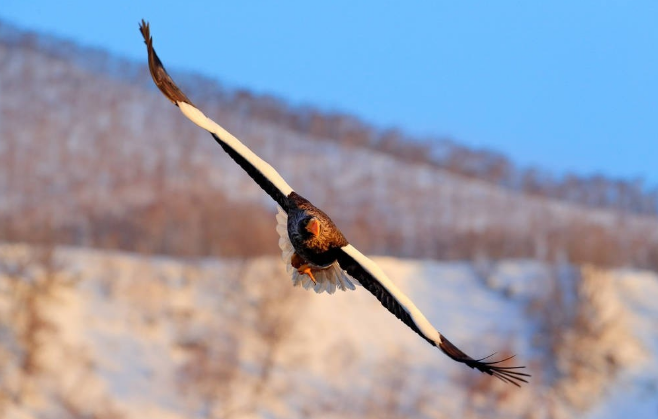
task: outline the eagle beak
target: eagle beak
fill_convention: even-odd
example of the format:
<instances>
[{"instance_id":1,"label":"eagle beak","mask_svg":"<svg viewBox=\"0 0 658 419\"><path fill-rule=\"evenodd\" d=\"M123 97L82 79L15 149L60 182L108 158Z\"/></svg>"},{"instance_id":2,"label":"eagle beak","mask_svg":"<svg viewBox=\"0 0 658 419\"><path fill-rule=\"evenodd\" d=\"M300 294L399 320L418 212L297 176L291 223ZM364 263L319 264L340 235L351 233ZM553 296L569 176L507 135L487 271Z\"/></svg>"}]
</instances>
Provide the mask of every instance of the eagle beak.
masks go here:
<instances>
[{"instance_id":1,"label":"eagle beak","mask_svg":"<svg viewBox=\"0 0 658 419\"><path fill-rule=\"evenodd\" d=\"M305 229L316 237L319 235L320 231L320 223L317 218L311 218L309 222L308 222Z\"/></svg>"}]
</instances>

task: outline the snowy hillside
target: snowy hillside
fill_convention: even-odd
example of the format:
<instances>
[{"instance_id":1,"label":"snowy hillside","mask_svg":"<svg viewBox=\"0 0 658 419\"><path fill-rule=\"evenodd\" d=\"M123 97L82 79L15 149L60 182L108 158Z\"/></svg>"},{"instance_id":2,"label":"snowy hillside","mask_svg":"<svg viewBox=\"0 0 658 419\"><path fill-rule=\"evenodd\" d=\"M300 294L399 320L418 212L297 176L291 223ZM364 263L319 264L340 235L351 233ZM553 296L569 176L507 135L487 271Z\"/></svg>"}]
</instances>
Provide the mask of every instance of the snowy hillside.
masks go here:
<instances>
[{"instance_id":1,"label":"snowy hillside","mask_svg":"<svg viewBox=\"0 0 658 419\"><path fill-rule=\"evenodd\" d=\"M92 59L111 61L111 57L95 54L67 60L29 45L0 43L0 139L0 227L5 224L5 240L39 241L43 224L53 228L58 242L170 254L218 254L222 246L201 245L203 229L213 221L219 201L233 213L236 204L272 208L265 194L221 151L206 133L194 126L154 90L146 68L128 62L115 78L92 70ZM373 253L422 258L465 258L480 253L496 258L513 256L555 260L566 255L569 260L611 265L658 266L658 222L656 218L599 210L512 192L485 182L461 177L427 164L415 163L367 148L301 134L276 123L244 113L240 107L228 107L203 93L218 88L197 77L181 74L180 84L199 95L198 103L207 114L218 120L282 173L293 188L325 210L356 244ZM183 250L174 247L183 233L191 235ZM132 244L147 237L157 244ZM251 210L252 219L265 217L264 213ZM275 246L249 255L277 251ZM222 233L220 224L212 236L217 237ZM161 219L161 225L143 226ZM173 244L158 248L166 239Z\"/></svg>"},{"instance_id":2,"label":"snowy hillside","mask_svg":"<svg viewBox=\"0 0 658 419\"><path fill-rule=\"evenodd\" d=\"M0 414L8 418L96 417L100 418L311 417L403 417L436 418L455 417L612 418L616 417L653 418L658 407L658 308L658 276L639 271L601 271L591 268L555 267L527 261L447 263L379 258L375 259L440 330L472 356L515 353L534 376L521 390L454 363L399 322L363 289L329 296L292 287L277 257L251 260L177 260L68 248L44 250L15 245L0 246Z\"/></svg>"},{"instance_id":3,"label":"snowy hillside","mask_svg":"<svg viewBox=\"0 0 658 419\"><path fill-rule=\"evenodd\" d=\"M410 258L374 258L442 333L472 357L512 355L532 373L531 382L520 390L456 363L418 337L362 289L330 296L293 288L278 257L273 203L207 134L190 123L154 88L145 64L128 63L101 51L87 51L50 38L8 30L0 24L0 241L0 303L0 417L13 419L88 418L436 418L655 418L658 407L658 274L632 269L605 270L599 266L648 267L658 272L658 217L594 207L609 188L602 179L597 190L589 188L596 180L539 197L483 180L487 172L474 152L466 157L482 180L464 177L413 155L420 149L390 140L388 150L367 145L368 134L351 117L278 107L275 99L227 90L215 82L194 75L171 72L195 103L281 172L293 188L327 212L355 246L366 253ZM628 183L621 182L605 200L607 208L640 208Z\"/></svg>"}]
</instances>

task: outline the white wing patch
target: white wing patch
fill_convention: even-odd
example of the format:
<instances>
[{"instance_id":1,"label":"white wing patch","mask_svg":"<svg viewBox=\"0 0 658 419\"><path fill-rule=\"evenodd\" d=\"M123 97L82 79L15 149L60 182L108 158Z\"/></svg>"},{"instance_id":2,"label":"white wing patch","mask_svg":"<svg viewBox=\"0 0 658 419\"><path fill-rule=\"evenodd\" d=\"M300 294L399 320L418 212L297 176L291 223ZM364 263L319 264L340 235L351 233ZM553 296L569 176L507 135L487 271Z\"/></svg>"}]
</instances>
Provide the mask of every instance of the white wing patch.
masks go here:
<instances>
[{"instance_id":1,"label":"white wing patch","mask_svg":"<svg viewBox=\"0 0 658 419\"><path fill-rule=\"evenodd\" d=\"M184 102L177 102L178 107L185 116L200 127L216 135L243 157L265 176L277 188L287 197L293 190L274 168L255 154L246 146L230 133L218 124L203 114L200 110L189 104Z\"/></svg>"},{"instance_id":2,"label":"white wing patch","mask_svg":"<svg viewBox=\"0 0 658 419\"><path fill-rule=\"evenodd\" d=\"M360 285L355 279L350 276L335 262L327 268L319 269L314 269L313 273L317 283L314 283L308 275L299 273L291 264L291 259L295 251L289 239L287 228L287 213L277 206L278 212L276 216L277 222L276 230L279 235L279 246L282 252L282 259L285 264L287 272L292 275L293 286L299 286L305 289L312 289L317 293L327 292L328 294L332 294L338 289L343 291L354 290L356 285Z\"/></svg>"},{"instance_id":3,"label":"white wing patch","mask_svg":"<svg viewBox=\"0 0 658 419\"><path fill-rule=\"evenodd\" d=\"M392 282L378 265L364 255L350 244L342 247L344 252L350 256L358 263L378 282L388 291L410 316L413 321L420 331L428 338L439 344L441 341L441 335L420 311L414 303Z\"/></svg>"}]
</instances>

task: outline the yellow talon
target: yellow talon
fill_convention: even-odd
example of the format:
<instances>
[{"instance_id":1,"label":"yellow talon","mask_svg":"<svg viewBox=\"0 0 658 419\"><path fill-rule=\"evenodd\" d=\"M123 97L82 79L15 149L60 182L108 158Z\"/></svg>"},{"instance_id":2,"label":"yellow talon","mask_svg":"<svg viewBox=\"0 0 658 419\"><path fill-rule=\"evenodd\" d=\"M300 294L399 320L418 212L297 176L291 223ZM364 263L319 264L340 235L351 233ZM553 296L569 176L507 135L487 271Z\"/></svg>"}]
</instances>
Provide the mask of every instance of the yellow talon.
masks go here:
<instances>
[{"instance_id":1,"label":"yellow talon","mask_svg":"<svg viewBox=\"0 0 658 419\"><path fill-rule=\"evenodd\" d=\"M298 273L308 275L315 285L317 282L315 278L309 265L305 264L298 268Z\"/></svg>"},{"instance_id":2,"label":"yellow talon","mask_svg":"<svg viewBox=\"0 0 658 419\"><path fill-rule=\"evenodd\" d=\"M296 268L299 274L305 274L310 277L314 284L317 284L317 282L313 275L312 270L309 264L305 261L296 253L294 253L291 259L291 265Z\"/></svg>"}]
</instances>

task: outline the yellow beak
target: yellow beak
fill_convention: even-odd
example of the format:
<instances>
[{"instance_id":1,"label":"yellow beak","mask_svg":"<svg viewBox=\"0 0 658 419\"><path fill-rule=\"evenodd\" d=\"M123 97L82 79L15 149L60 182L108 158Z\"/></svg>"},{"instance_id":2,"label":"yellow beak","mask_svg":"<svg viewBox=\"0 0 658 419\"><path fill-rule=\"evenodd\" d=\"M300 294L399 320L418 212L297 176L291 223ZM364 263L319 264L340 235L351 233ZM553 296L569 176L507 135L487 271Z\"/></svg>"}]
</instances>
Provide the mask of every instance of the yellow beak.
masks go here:
<instances>
[{"instance_id":1,"label":"yellow beak","mask_svg":"<svg viewBox=\"0 0 658 419\"><path fill-rule=\"evenodd\" d=\"M311 233L315 236L317 237L319 235L320 231L320 225L319 221L315 218L312 218L308 223L306 226L306 230Z\"/></svg>"}]
</instances>

